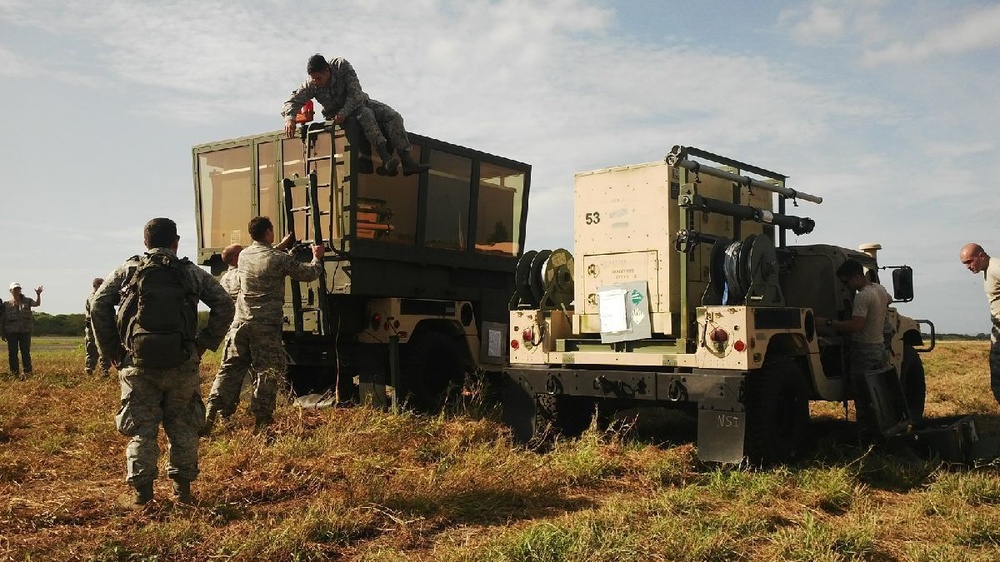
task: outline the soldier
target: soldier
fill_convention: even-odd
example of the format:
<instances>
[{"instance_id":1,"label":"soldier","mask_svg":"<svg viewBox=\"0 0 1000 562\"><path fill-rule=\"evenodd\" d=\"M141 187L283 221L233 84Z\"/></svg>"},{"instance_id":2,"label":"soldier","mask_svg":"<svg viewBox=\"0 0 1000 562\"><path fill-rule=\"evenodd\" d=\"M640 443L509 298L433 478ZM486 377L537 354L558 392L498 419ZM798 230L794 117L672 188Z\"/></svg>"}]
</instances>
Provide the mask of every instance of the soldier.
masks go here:
<instances>
[{"instance_id":1,"label":"soldier","mask_svg":"<svg viewBox=\"0 0 1000 562\"><path fill-rule=\"evenodd\" d=\"M254 389L250 409L255 418L255 426L258 431L265 429L272 421L278 387L284 384L286 361L281 335L283 315L285 276L297 281L313 281L323 274L322 259L325 253L325 246L312 245L313 260L307 264L299 262L295 257L272 246L274 242L273 225L267 217L255 217L249 222L248 229L254 243L241 252L239 269L240 291L236 303L236 315L225 341L225 354L211 389L203 434L209 433L219 414L226 418L235 412L244 373L250 369ZM291 239L290 234L281 244L286 245Z\"/></svg>"},{"instance_id":2,"label":"soldier","mask_svg":"<svg viewBox=\"0 0 1000 562\"><path fill-rule=\"evenodd\" d=\"M240 244L232 244L223 249L221 256L224 263L228 264L228 268L223 274L219 281L222 286L232 298L235 303L239 290L238 267L239 255L243 248Z\"/></svg>"},{"instance_id":3,"label":"soldier","mask_svg":"<svg viewBox=\"0 0 1000 562\"><path fill-rule=\"evenodd\" d=\"M92 320L91 313L93 297L97 290L103 282L103 278L95 278L92 282L92 292L85 301L85 370L88 375L92 375L99 362L102 376L109 376L110 361L107 357L100 355L94 335L92 325Z\"/></svg>"},{"instance_id":4,"label":"soldier","mask_svg":"<svg viewBox=\"0 0 1000 562\"><path fill-rule=\"evenodd\" d=\"M960 251L960 261L971 273L982 273L984 281L984 289L989 305L991 320L991 345L989 355L989 361L991 377L991 389L996 400L1000 404L1000 345L998 341L1000 337L1000 261L994 262L982 246L976 243L968 243Z\"/></svg>"},{"instance_id":5,"label":"soldier","mask_svg":"<svg viewBox=\"0 0 1000 562\"><path fill-rule=\"evenodd\" d=\"M852 334L848 371L855 398L857 420L863 440L867 440L878 432L874 413L870 407L866 379L868 375L882 373L890 369L889 357L885 342L884 330L886 311L892 298L884 287L868 279L860 262L848 258L837 270L836 274L841 283L850 290L856 291L850 319L836 320L816 316L815 320L818 325L829 327L839 332Z\"/></svg>"},{"instance_id":6,"label":"soldier","mask_svg":"<svg viewBox=\"0 0 1000 562\"><path fill-rule=\"evenodd\" d=\"M121 388L121 407L115 419L118 431L131 438L126 449L127 481L135 490L135 504L140 505L152 500L159 453L157 437L161 420L169 443L168 476L172 479L175 499L183 503L194 503L189 484L198 476L198 431L202 425L204 406L200 392L199 367L201 356L206 349L217 349L234 315L233 301L214 277L186 259L176 257L179 240L175 222L166 218L153 218L144 228L144 244L148 251L142 256L133 256L113 272L95 293L92 303L92 321L100 352L118 369ZM197 304L199 300L210 307L208 324L197 332ZM115 304L120 306L116 323Z\"/></svg>"},{"instance_id":7,"label":"soldier","mask_svg":"<svg viewBox=\"0 0 1000 562\"><path fill-rule=\"evenodd\" d=\"M405 176L426 172L431 167L416 162L409 153L411 148L401 115L390 106L372 99L363 91L356 73L351 64L344 58L335 58L328 61L320 54L315 54L307 61L307 71L311 79L292 92L290 97L284 104L282 111L286 136L294 137L296 127L295 116L306 102L314 98L323 105L323 117L343 126L347 119L355 119L364 132L365 136L381 157L383 164L376 171L381 175L395 176L400 163ZM387 144L386 134L399 157L393 157ZM371 163L362 162L363 173L371 173Z\"/></svg>"},{"instance_id":8,"label":"soldier","mask_svg":"<svg viewBox=\"0 0 1000 562\"><path fill-rule=\"evenodd\" d=\"M12 282L9 287L12 298L4 303L4 330L2 335L8 345L9 363L10 373L23 379L32 373L32 364L30 352L31 336L33 324L33 316L31 308L40 306L43 287L39 286L35 289L36 299L25 297L22 293L22 287L18 282ZM20 351L23 373L19 375L18 351Z\"/></svg>"}]
</instances>

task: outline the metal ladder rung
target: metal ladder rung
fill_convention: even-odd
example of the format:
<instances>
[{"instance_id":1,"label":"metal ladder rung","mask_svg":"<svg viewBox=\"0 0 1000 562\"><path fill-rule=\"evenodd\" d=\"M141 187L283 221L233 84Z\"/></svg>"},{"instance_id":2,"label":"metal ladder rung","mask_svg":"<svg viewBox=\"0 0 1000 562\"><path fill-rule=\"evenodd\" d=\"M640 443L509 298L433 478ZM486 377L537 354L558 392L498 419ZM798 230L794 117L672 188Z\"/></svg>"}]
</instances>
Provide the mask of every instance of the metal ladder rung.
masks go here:
<instances>
[{"instance_id":1,"label":"metal ladder rung","mask_svg":"<svg viewBox=\"0 0 1000 562\"><path fill-rule=\"evenodd\" d=\"M291 212L304 212L308 216L312 216L312 213L310 207L306 206L304 207L299 207L290 209ZM320 210L320 216L328 216L332 213L330 211L326 211Z\"/></svg>"},{"instance_id":2,"label":"metal ladder rung","mask_svg":"<svg viewBox=\"0 0 1000 562\"><path fill-rule=\"evenodd\" d=\"M308 162L314 162L322 160L328 160L332 159L332 155L328 156L317 156L309 157L305 160Z\"/></svg>"}]
</instances>

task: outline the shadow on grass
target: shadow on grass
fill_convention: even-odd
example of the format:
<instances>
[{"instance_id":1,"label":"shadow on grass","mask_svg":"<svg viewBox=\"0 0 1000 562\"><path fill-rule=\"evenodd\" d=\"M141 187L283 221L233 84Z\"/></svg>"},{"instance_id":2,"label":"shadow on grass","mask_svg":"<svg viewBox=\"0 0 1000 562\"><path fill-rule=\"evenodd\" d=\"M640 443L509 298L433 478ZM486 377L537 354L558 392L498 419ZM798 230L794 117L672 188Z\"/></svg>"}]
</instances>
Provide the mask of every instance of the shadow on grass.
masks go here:
<instances>
[{"instance_id":1,"label":"shadow on grass","mask_svg":"<svg viewBox=\"0 0 1000 562\"><path fill-rule=\"evenodd\" d=\"M1000 416L978 414L973 416L976 430L973 434L960 429L955 423L966 416L953 416L926 419L912 430L928 432L926 437L905 437L869 447L859 444L855 423L844 419L821 417L812 419L812 428L816 441L815 453L803 462L830 465L856 465L858 479L871 487L892 491L905 492L926 485L929 477L940 469L956 472L977 470L985 464L995 464L1000 452Z\"/></svg>"}]
</instances>

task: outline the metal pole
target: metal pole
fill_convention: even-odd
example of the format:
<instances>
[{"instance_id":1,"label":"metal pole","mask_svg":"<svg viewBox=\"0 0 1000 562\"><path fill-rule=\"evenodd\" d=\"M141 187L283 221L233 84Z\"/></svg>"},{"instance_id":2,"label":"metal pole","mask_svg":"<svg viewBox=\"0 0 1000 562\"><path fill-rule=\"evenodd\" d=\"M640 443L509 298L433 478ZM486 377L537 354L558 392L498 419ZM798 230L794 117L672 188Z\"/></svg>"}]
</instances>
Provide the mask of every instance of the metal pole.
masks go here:
<instances>
[{"instance_id":1,"label":"metal pole","mask_svg":"<svg viewBox=\"0 0 1000 562\"><path fill-rule=\"evenodd\" d=\"M748 187L753 187L777 193L789 198L805 200L819 204L823 201L822 197L780 186L722 170L693 161L688 159L688 152L701 152L696 149L690 149L676 145L666 157L666 161L668 165L680 167L697 174L704 173L711 176L735 182Z\"/></svg>"},{"instance_id":2,"label":"metal pole","mask_svg":"<svg viewBox=\"0 0 1000 562\"><path fill-rule=\"evenodd\" d=\"M399 401L404 395L400 388L400 364L399 351L400 339L398 335L391 335L389 338L389 359L390 383L392 388L391 405L391 410L393 414L399 414Z\"/></svg>"}]
</instances>

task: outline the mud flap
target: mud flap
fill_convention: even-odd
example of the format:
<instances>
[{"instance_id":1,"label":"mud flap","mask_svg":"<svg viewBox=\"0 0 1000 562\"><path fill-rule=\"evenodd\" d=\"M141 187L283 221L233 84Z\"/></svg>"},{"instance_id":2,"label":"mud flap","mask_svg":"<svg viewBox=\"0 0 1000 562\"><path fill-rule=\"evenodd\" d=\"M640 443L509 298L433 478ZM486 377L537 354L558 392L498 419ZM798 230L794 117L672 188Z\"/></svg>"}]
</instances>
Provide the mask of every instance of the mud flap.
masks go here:
<instances>
[{"instance_id":1,"label":"mud flap","mask_svg":"<svg viewBox=\"0 0 1000 562\"><path fill-rule=\"evenodd\" d=\"M365 404L377 409L387 410L390 404L387 387L391 384L386 357L388 351L386 346L372 345L364 346L356 346L354 359L358 366L358 372L360 403Z\"/></svg>"},{"instance_id":2,"label":"mud flap","mask_svg":"<svg viewBox=\"0 0 1000 562\"><path fill-rule=\"evenodd\" d=\"M868 410L867 417L859 411L859 422L864 418L868 418L874 423L875 427L882 436L887 438L905 431L908 425L912 423L898 375L894 368L883 372L866 375L864 379L867 396L856 397L855 405L859 410L863 408Z\"/></svg>"},{"instance_id":3,"label":"mud flap","mask_svg":"<svg viewBox=\"0 0 1000 562\"><path fill-rule=\"evenodd\" d=\"M515 440L521 443L525 443L535 437L535 427L536 405L534 394L517 381L514 376L508 375L502 378L502 421L511 428Z\"/></svg>"},{"instance_id":4,"label":"mud flap","mask_svg":"<svg viewBox=\"0 0 1000 562\"><path fill-rule=\"evenodd\" d=\"M729 463L740 463L744 457L744 448L746 413L742 407L737 405L736 410L731 400L721 400L704 399L699 402L698 419L698 457L703 461Z\"/></svg>"}]
</instances>

